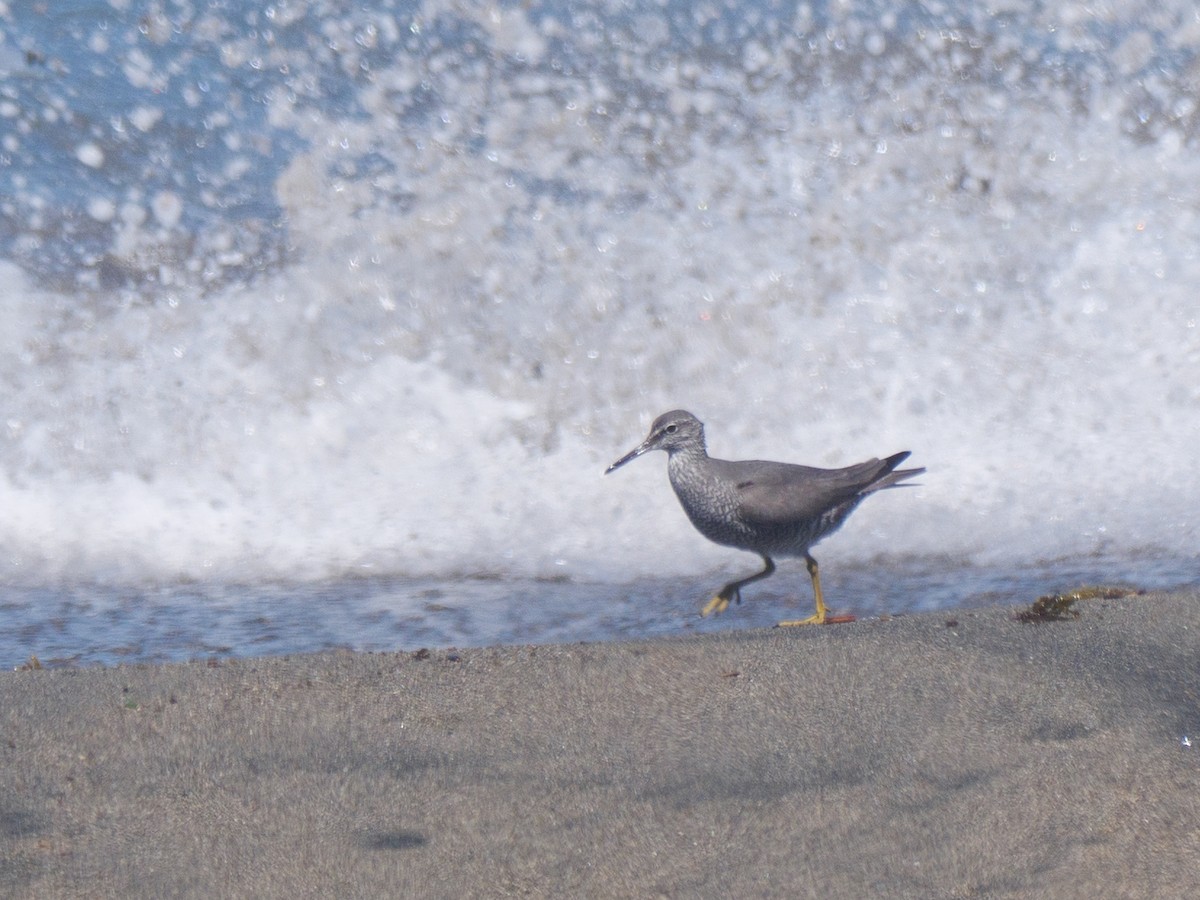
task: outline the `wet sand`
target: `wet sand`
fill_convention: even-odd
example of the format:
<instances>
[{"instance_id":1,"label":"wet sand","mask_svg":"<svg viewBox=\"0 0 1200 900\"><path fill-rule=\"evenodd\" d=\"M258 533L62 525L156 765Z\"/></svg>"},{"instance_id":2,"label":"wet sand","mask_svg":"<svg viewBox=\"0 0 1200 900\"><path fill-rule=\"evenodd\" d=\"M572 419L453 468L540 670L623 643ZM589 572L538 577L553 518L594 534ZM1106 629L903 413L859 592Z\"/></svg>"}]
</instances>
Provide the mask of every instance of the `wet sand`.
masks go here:
<instances>
[{"instance_id":1,"label":"wet sand","mask_svg":"<svg viewBox=\"0 0 1200 900\"><path fill-rule=\"evenodd\" d=\"M174 665L0 672L0 896L25 897L1159 897L1191 895L1200 876L1200 592L1080 601L1076 621L1019 623L1010 609L955 611L818 628L737 632L660 641L385 654L342 653Z\"/></svg>"}]
</instances>

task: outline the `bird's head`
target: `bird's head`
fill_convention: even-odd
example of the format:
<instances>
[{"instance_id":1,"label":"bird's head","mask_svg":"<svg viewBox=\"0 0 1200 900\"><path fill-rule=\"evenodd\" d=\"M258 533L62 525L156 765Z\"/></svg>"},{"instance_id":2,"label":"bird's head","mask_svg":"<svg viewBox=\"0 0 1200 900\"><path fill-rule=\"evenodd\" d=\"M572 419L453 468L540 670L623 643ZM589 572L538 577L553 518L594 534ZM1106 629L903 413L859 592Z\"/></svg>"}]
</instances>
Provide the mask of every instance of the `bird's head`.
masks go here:
<instances>
[{"instance_id":1,"label":"bird's head","mask_svg":"<svg viewBox=\"0 0 1200 900\"><path fill-rule=\"evenodd\" d=\"M638 446L608 467L605 474L611 472L647 452L660 449L672 454L681 450L697 448L703 450L705 446L703 424L692 414L684 410L673 410L656 417L645 440Z\"/></svg>"}]
</instances>

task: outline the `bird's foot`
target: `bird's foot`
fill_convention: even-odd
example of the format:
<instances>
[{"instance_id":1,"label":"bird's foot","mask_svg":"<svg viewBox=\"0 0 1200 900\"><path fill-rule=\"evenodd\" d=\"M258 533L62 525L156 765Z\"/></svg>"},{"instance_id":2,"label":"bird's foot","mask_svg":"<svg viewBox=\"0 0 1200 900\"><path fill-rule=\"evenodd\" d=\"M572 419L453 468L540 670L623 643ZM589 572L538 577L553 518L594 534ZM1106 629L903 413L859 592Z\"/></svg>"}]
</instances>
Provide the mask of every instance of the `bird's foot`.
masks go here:
<instances>
[{"instance_id":1,"label":"bird's foot","mask_svg":"<svg viewBox=\"0 0 1200 900\"><path fill-rule=\"evenodd\" d=\"M729 606L731 602L736 602L740 604L741 600L739 591L730 591L723 589L708 602L702 609L700 613L701 617L706 617L710 615L717 615L724 612Z\"/></svg>"},{"instance_id":2,"label":"bird's foot","mask_svg":"<svg viewBox=\"0 0 1200 900\"><path fill-rule=\"evenodd\" d=\"M797 627L802 626L826 624L828 616L823 611L805 619L799 620L786 620L777 623L776 627Z\"/></svg>"}]
</instances>

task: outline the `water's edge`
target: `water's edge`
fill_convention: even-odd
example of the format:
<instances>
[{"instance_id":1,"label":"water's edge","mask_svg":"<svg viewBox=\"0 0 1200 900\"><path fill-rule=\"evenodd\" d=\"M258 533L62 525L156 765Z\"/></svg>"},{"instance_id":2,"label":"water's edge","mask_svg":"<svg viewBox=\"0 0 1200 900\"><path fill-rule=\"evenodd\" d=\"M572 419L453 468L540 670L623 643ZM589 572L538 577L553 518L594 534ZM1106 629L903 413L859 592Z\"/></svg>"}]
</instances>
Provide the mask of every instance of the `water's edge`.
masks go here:
<instances>
[{"instance_id":1,"label":"water's edge","mask_svg":"<svg viewBox=\"0 0 1200 900\"><path fill-rule=\"evenodd\" d=\"M245 658L331 650L400 651L426 648L617 641L764 627L811 611L811 589L802 565L785 561L773 579L746 592L745 601L720 616L700 619L699 608L723 581L746 573L736 566L698 578L641 579L624 585L521 579L414 579L366 578L296 586L188 585L142 589L83 586L67 588L6 588L0 596L0 615L11 624L0 637L0 668L14 668L35 657L43 667L175 662L199 658ZM886 560L870 565L826 564L821 579L831 611L861 618L1031 603L1039 596L1092 584L1114 584L1146 591L1195 587L1194 563L1186 560L1078 560L1031 566L1023 570L966 568L927 560Z\"/></svg>"}]
</instances>

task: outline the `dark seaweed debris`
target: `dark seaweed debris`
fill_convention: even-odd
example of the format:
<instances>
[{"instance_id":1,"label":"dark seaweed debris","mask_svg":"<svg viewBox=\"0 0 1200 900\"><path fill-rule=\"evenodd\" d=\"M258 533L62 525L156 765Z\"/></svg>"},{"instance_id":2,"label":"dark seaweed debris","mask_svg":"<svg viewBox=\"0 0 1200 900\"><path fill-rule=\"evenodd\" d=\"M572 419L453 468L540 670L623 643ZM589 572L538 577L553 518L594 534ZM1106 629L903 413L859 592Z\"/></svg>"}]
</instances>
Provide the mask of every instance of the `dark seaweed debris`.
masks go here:
<instances>
[{"instance_id":1,"label":"dark seaweed debris","mask_svg":"<svg viewBox=\"0 0 1200 900\"><path fill-rule=\"evenodd\" d=\"M1109 586L1085 586L1069 592L1041 596L1028 608L1020 611L1014 617L1019 621L1029 623L1039 623L1079 619L1081 612L1073 607L1077 601L1088 599L1113 599L1143 592L1133 588Z\"/></svg>"}]
</instances>

